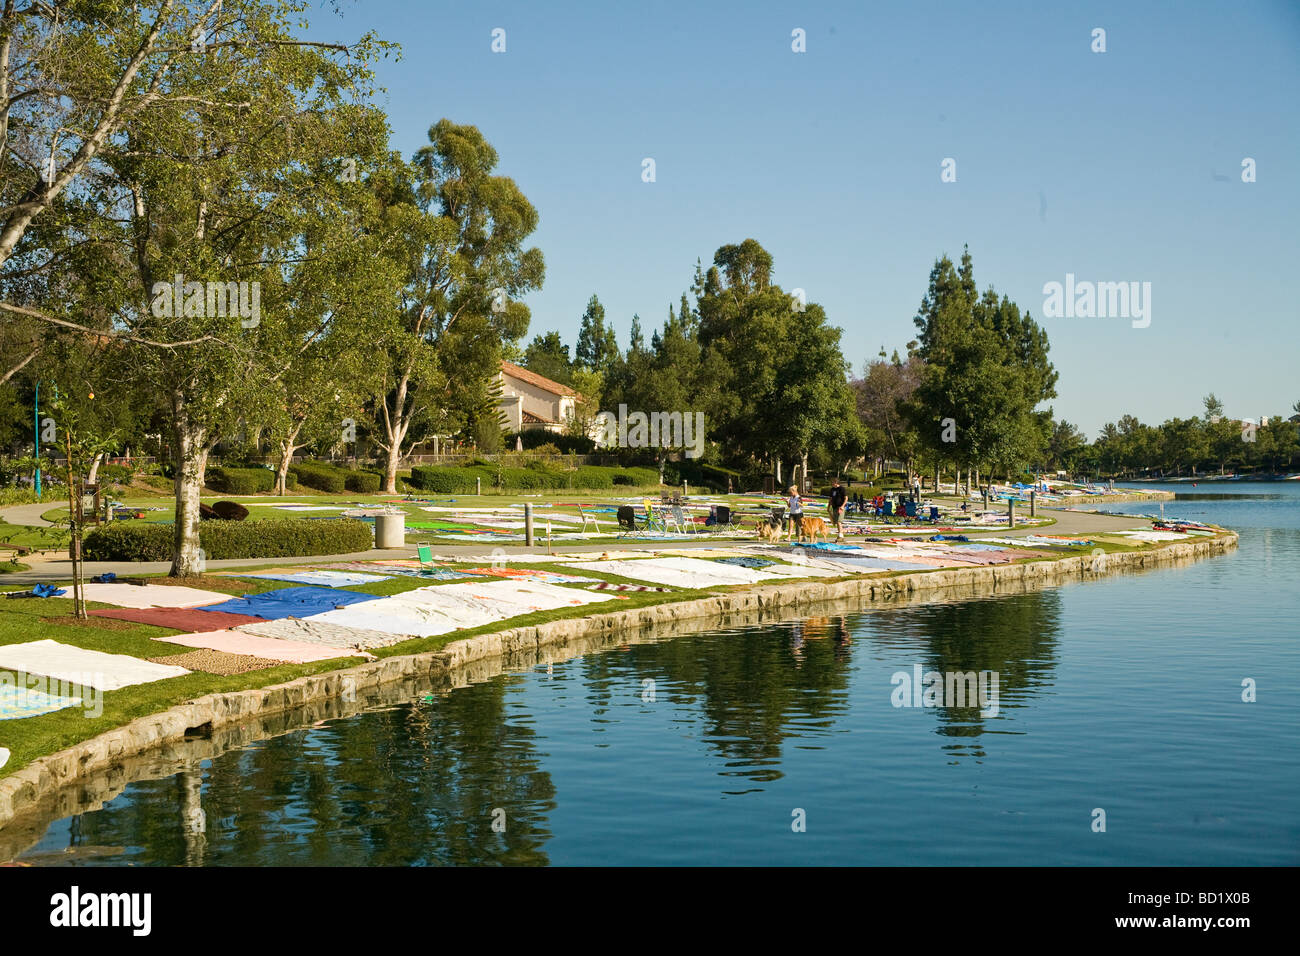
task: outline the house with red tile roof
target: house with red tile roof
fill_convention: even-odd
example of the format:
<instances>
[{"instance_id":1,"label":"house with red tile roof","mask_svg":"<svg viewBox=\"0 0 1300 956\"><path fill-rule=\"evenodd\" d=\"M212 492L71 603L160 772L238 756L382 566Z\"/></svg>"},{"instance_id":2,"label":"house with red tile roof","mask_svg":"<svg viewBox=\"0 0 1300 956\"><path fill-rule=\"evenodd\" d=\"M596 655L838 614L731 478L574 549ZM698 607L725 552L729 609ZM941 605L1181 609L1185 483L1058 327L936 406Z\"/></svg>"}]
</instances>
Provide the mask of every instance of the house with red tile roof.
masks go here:
<instances>
[{"instance_id":1,"label":"house with red tile roof","mask_svg":"<svg viewBox=\"0 0 1300 956\"><path fill-rule=\"evenodd\" d=\"M500 403L506 429L515 432L531 429L540 429L557 433L563 432L576 413L576 404L580 397L573 389L510 362L502 361L499 376L501 387Z\"/></svg>"}]
</instances>

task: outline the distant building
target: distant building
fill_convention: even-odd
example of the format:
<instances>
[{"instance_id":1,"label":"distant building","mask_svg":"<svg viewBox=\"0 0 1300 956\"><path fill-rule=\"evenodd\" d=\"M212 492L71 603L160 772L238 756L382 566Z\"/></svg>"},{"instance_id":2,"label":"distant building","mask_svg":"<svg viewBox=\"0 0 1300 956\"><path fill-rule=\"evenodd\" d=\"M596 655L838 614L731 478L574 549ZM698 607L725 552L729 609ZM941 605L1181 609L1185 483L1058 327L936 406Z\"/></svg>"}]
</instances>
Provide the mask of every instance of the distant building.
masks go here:
<instances>
[{"instance_id":1,"label":"distant building","mask_svg":"<svg viewBox=\"0 0 1300 956\"><path fill-rule=\"evenodd\" d=\"M501 391L500 406L507 428L510 432L538 429L561 434L575 415L578 395L573 389L514 364L502 360L500 374Z\"/></svg>"}]
</instances>

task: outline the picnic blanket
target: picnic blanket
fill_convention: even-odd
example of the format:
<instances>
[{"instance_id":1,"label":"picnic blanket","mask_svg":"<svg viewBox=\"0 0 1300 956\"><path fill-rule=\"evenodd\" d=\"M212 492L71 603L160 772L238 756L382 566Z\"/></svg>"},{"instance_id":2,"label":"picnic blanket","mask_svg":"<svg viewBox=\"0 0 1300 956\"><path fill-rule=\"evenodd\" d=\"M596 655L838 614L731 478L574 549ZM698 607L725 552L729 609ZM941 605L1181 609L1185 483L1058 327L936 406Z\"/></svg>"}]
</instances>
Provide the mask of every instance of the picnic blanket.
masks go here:
<instances>
[{"instance_id":1,"label":"picnic blanket","mask_svg":"<svg viewBox=\"0 0 1300 956\"><path fill-rule=\"evenodd\" d=\"M779 576L768 572L694 558L678 557L600 561L571 562L570 566L581 569L618 575L636 580L686 588L695 588L753 583L765 580L776 580Z\"/></svg>"},{"instance_id":2,"label":"picnic blanket","mask_svg":"<svg viewBox=\"0 0 1300 956\"><path fill-rule=\"evenodd\" d=\"M608 600L611 596L589 594L583 591L541 583L500 580L487 582L430 586L387 597L381 600L348 607L313 616L307 620L413 636L430 636L492 623L537 610L544 610Z\"/></svg>"},{"instance_id":3,"label":"picnic blanket","mask_svg":"<svg viewBox=\"0 0 1300 956\"><path fill-rule=\"evenodd\" d=\"M336 570L304 570L294 571L239 573L237 577L286 581L302 584L338 588L364 584L387 580L391 575L353 572L349 573Z\"/></svg>"},{"instance_id":4,"label":"picnic blanket","mask_svg":"<svg viewBox=\"0 0 1300 956\"><path fill-rule=\"evenodd\" d=\"M500 577L511 579L523 579L552 584L581 583L591 582L593 578L565 574L558 572L534 569L499 567L479 567L469 569L471 575Z\"/></svg>"},{"instance_id":5,"label":"picnic blanket","mask_svg":"<svg viewBox=\"0 0 1300 956\"><path fill-rule=\"evenodd\" d=\"M224 601L222 604L206 607L205 611L218 611L241 614L267 619L275 619L287 617L305 617L353 604L380 600L377 596L358 592L338 591L327 588L304 586L280 589Z\"/></svg>"},{"instance_id":6,"label":"picnic blanket","mask_svg":"<svg viewBox=\"0 0 1300 956\"><path fill-rule=\"evenodd\" d=\"M448 568L426 568L422 569L418 561L412 561L404 566L395 562L378 566L361 562L331 565L328 570L348 570L366 572L378 572L387 577L398 576L423 577L433 580L450 580L467 579L474 576L463 572Z\"/></svg>"},{"instance_id":7,"label":"picnic blanket","mask_svg":"<svg viewBox=\"0 0 1300 956\"><path fill-rule=\"evenodd\" d=\"M9 684L0 684L0 720L20 719L41 715L81 704L82 698L51 695L35 689L19 687Z\"/></svg>"},{"instance_id":8,"label":"picnic blanket","mask_svg":"<svg viewBox=\"0 0 1300 956\"><path fill-rule=\"evenodd\" d=\"M239 632L263 637L294 641L345 650L357 648L365 649L389 646L402 640L404 636L382 631L349 627L315 619L284 618L242 625L235 629Z\"/></svg>"},{"instance_id":9,"label":"picnic blanket","mask_svg":"<svg viewBox=\"0 0 1300 956\"><path fill-rule=\"evenodd\" d=\"M70 683L108 691L183 675L191 673L184 668L156 664L133 657L89 650L48 639L24 643L0 646L0 668L23 671Z\"/></svg>"},{"instance_id":10,"label":"picnic blanket","mask_svg":"<svg viewBox=\"0 0 1300 956\"><path fill-rule=\"evenodd\" d=\"M588 586L588 590L605 590L639 592L671 592L671 588L659 586L624 583L604 582L603 581Z\"/></svg>"},{"instance_id":11,"label":"picnic blanket","mask_svg":"<svg viewBox=\"0 0 1300 956\"><path fill-rule=\"evenodd\" d=\"M307 663L355 655L355 652L344 652L317 644L259 636L232 630L223 630L175 636L152 638L156 641L194 648L204 648L227 653L249 656L288 663Z\"/></svg>"},{"instance_id":12,"label":"picnic blanket","mask_svg":"<svg viewBox=\"0 0 1300 956\"><path fill-rule=\"evenodd\" d=\"M204 608L126 608L122 609L98 609L87 612L93 616L170 628L184 632L210 631L231 628L241 624L252 623L262 619L247 615L219 612Z\"/></svg>"},{"instance_id":13,"label":"picnic blanket","mask_svg":"<svg viewBox=\"0 0 1300 956\"><path fill-rule=\"evenodd\" d=\"M719 563L729 564L752 569L765 569L777 563L768 559L751 556L730 556L718 559Z\"/></svg>"},{"instance_id":14,"label":"picnic blanket","mask_svg":"<svg viewBox=\"0 0 1300 956\"><path fill-rule=\"evenodd\" d=\"M195 607L227 601L231 595L184 586L150 585L134 585L122 583L88 583L83 585L85 600L130 608L169 607Z\"/></svg>"}]
</instances>

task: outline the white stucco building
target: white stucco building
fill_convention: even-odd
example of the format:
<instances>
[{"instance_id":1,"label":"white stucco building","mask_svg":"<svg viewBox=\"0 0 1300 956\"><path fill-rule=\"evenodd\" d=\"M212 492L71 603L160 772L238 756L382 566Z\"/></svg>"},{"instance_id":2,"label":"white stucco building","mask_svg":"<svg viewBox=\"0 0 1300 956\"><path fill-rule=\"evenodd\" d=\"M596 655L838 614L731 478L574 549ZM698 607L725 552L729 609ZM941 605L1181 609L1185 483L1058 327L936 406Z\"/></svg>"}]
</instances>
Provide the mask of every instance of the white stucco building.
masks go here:
<instances>
[{"instance_id":1,"label":"white stucco building","mask_svg":"<svg viewBox=\"0 0 1300 956\"><path fill-rule=\"evenodd\" d=\"M501 383L501 409L507 430L517 432L532 429L540 429L556 433L562 433L575 414L577 395L571 388L511 363L502 361L499 375Z\"/></svg>"}]
</instances>

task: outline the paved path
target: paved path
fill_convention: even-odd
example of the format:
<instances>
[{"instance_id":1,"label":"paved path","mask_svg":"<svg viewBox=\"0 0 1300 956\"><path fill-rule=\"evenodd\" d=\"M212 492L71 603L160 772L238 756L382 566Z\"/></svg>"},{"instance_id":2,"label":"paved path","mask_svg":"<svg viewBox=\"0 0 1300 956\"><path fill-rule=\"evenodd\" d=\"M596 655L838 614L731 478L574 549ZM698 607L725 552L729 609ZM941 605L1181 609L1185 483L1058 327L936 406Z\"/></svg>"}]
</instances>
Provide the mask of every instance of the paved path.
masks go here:
<instances>
[{"instance_id":1,"label":"paved path","mask_svg":"<svg viewBox=\"0 0 1300 956\"><path fill-rule=\"evenodd\" d=\"M0 515L8 524L42 527L54 527L53 523L41 518L41 514L59 507L59 503L54 501L40 503L11 506L0 509Z\"/></svg>"}]
</instances>

